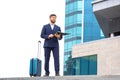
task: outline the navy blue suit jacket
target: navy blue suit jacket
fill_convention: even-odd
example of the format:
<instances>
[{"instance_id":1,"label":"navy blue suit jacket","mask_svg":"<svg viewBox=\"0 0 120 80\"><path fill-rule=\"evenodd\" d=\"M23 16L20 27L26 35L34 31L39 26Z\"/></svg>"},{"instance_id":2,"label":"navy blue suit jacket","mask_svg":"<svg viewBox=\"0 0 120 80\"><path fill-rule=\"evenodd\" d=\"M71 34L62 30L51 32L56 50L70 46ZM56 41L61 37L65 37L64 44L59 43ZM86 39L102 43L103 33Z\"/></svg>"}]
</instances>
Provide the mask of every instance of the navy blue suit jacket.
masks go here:
<instances>
[{"instance_id":1,"label":"navy blue suit jacket","mask_svg":"<svg viewBox=\"0 0 120 80\"><path fill-rule=\"evenodd\" d=\"M58 38L54 37L49 39L48 37L50 34L54 34L58 31L61 31L60 27L56 25L54 25L53 31L51 28L50 24L46 24L48 25L44 25L41 32L41 38L44 38L45 39L44 43L44 47L59 47ZM62 39L62 35L59 39L60 41Z\"/></svg>"}]
</instances>

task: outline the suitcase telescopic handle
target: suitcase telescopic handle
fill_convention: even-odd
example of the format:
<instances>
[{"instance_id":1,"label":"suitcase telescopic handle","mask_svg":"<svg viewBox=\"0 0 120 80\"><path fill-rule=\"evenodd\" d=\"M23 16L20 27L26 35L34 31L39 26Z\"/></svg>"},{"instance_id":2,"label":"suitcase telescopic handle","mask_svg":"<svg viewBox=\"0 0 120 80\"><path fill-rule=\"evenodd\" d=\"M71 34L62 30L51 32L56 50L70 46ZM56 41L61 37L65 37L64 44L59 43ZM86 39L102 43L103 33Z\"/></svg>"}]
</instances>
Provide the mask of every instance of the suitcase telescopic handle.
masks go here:
<instances>
[{"instance_id":1,"label":"suitcase telescopic handle","mask_svg":"<svg viewBox=\"0 0 120 80\"><path fill-rule=\"evenodd\" d=\"M37 41L40 43L41 43L41 41Z\"/></svg>"},{"instance_id":2,"label":"suitcase telescopic handle","mask_svg":"<svg viewBox=\"0 0 120 80\"><path fill-rule=\"evenodd\" d=\"M37 58L40 59L41 59L41 41L38 41L38 49Z\"/></svg>"}]
</instances>

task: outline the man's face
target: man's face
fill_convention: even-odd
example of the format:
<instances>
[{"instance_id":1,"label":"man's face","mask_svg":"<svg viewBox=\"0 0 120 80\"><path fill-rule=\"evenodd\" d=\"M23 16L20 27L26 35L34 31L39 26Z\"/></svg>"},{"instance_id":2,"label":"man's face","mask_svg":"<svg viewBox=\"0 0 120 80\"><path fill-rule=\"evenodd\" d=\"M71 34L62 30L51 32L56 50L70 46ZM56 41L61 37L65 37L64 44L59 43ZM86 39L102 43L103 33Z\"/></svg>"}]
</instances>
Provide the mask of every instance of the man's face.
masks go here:
<instances>
[{"instance_id":1,"label":"man's face","mask_svg":"<svg viewBox=\"0 0 120 80\"><path fill-rule=\"evenodd\" d=\"M51 23L55 23L56 21L56 16L51 16L50 19Z\"/></svg>"}]
</instances>

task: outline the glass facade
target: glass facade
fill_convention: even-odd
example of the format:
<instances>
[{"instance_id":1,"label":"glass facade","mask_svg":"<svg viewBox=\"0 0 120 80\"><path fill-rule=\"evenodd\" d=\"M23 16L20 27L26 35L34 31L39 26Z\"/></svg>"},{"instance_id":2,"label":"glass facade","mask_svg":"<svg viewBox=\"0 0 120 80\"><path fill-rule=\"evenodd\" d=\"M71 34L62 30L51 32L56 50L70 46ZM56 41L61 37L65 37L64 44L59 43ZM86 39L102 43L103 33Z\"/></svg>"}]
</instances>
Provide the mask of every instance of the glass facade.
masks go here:
<instances>
[{"instance_id":1,"label":"glass facade","mask_svg":"<svg viewBox=\"0 0 120 80\"><path fill-rule=\"evenodd\" d=\"M73 58L72 62L73 66L72 76L73 75L96 75L97 73L97 55L89 55L91 56L87 56L78 58Z\"/></svg>"},{"instance_id":2,"label":"glass facade","mask_svg":"<svg viewBox=\"0 0 120 80\"><path fill-rule=\"evenodd\" d=\"M72 71L72 57L71 59L72 47L73 45L78 44L81 42L82 23L82 17L81 19L82 15L82 1L80 0L66 0L66 9L65 14L66 12L65 19L65 31L66 33L70 33L70 34L65 36L64 53L64 75L71 75Z\"/></svg>"},{"instance_id":3,"label":"glass facade","mask_svg":"<svg viewBox=\"0 0 120 80\"><path fill-rule=\"evenodd\" d=\"M105 36L101 35L101 30L99 25L96 19L92 9L92 3L91 5L92 0L84 0L84 21L83 25L84 23L83 30L84 28L83 32L84 30L83 35L84 39L83 37L83 42L86 42L94 40L100 39L104 37Z\"/></svg>"},{"instance_id":4,"label":"glass facade","mask_svg":"<svg viewBox=\"0 0 120 80\"><path fill-rule=\"evenodd\" d=\"M71 57L72 51L72 46L78 44L85 42L91 41L94 40L100 39L104 37L101 31L97 21L94 15L92 10L92 6L91 4L92 0L66 0L65 18L65 32L70 34L68 35L67 35L63 38L65 39L64 42L65 43L64 46L64 75L72 75L74 73L73 64L72 66L72 61L73 61Z\"/></svg>"}]
</instances>

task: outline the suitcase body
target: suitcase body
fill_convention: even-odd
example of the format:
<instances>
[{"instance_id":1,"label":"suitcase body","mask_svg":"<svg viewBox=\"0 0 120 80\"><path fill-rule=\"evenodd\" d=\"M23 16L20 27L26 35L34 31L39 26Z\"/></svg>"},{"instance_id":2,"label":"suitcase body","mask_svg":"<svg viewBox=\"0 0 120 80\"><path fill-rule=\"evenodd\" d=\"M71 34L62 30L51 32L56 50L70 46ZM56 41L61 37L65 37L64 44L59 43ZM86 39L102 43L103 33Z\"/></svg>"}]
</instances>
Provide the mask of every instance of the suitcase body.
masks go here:
<instances>
[{"instance_id":1,"label":"suitcase body","mask_svg":"<svg viewBox=\"0 0 120 80\"><path fill-rule=\"evenodd\" d=\"M36 77L37 76L41 76L41 63L42 63L40 59L36 58L32 58L31 60L30 58L30 67L29 74L32 78L32 76Z\"/></svg>"},{"instance_id":2,"label":"suitcase body","mask_svg":"<svg viewBox=\"0 0 120 80\"><path fill-rule=\"evenodd\" d=\"M42 61L40 59L40 50L41 46L40 48L41 42L42 41L38 41L38 49L37 58L31 58L30 61L29 73L30 77L34 76L34 77L38 76L42 76L41 75Z\"/></svg>"}]
</instances>

